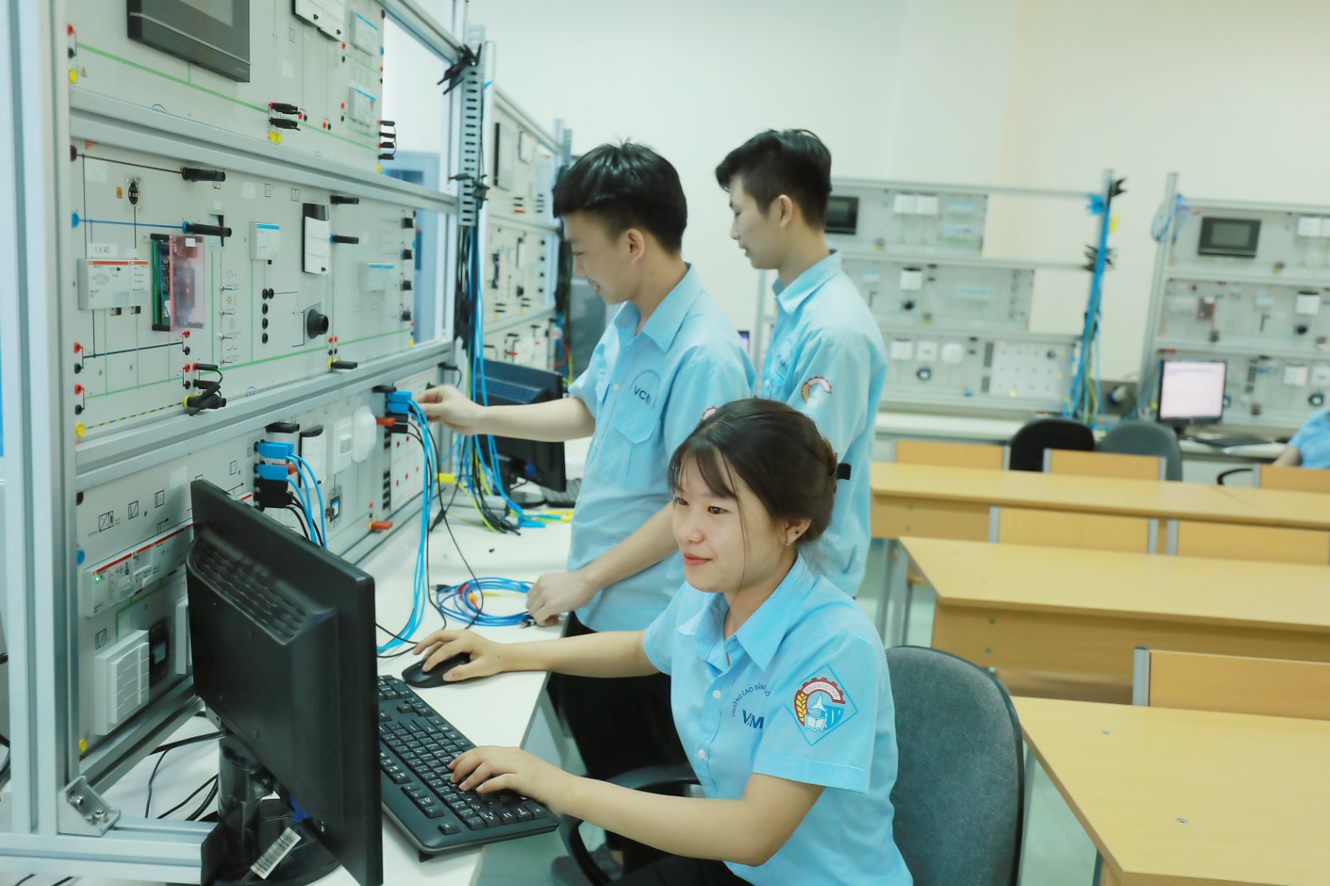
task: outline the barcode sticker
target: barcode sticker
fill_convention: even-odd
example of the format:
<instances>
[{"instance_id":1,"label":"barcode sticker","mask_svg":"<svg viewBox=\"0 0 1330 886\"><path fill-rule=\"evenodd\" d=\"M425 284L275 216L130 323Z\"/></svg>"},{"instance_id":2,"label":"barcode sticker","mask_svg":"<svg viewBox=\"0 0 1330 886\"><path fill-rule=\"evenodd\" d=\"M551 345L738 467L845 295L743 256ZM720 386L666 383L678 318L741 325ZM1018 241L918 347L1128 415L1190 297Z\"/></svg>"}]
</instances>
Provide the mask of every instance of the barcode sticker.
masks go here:
<instances>
[{"instance_id":1,"label":"barcode sticker","mask_svg":"<svg viewBox=\"0 0 1330 886\"><path fill-rule=\"evenodd\" d=\"M297 845L300 841L300 835L294 828L288 827L270 846L251 867L251 871L261 879L266 879Z\"/></svg>"}]
</instances>

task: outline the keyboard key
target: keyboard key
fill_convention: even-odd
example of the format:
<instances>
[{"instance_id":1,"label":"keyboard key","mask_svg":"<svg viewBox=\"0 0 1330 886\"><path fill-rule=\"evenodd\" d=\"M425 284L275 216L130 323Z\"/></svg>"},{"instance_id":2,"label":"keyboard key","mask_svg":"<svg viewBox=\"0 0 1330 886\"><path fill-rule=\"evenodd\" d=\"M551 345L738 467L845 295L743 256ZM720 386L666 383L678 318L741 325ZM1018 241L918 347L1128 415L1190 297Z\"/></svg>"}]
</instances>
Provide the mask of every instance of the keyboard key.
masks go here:
<instances>
[{"instance_id":1,"label":"keyboard key","mask_svg":"<svg viewBox=\"0 0 1330 886\"><path fill-rule=\"evenodd\" d=\"M488 825L478 816L471 815L463 818L463 822L467 825L467 827L473 830L483 829Z\"/></svg>"},{"instance_id":2,"label":"keyboard key","mask_svg":"<svg viewBox=\"0 0 1330 886\"><path fill-rule=\"evenodd\" d=\"M460 833L460 828L456 825L450 822L446 822L438 825L438 829L444 836L451 836Z\"/></svg>"},{"instance_id":3,"label":"keyboard key","mask_svg":"<svg viewBox=\"0 0 1330 886\"><path fill-rule=\"evenodd\" d=\"M538 819L546 817L547 814L544 808L535 802L529 802L523 807L529 811L534 819Z\"/></svg>"},{"instance_id":4,"label":"keyboard key","mask_svg":"<svg viewBox=\"0 0 1330 886\"><path fill-rule=\"evenodd\" d=\"M517 823L518 819L516 814L507 810L503 810L498 813L501 822L506 825Z\"/></svg>"},{"instance_id":5,"label":"keyboard key","mask_svg":"<svg viewBox=\"0 0 1330 886\"><path fill-rule=\"evenodd\" d=\"M489 809L483 809L476 814L485 822L487 827L493 827L501 824L498 815Z\"/></svg>"}]
</instances>

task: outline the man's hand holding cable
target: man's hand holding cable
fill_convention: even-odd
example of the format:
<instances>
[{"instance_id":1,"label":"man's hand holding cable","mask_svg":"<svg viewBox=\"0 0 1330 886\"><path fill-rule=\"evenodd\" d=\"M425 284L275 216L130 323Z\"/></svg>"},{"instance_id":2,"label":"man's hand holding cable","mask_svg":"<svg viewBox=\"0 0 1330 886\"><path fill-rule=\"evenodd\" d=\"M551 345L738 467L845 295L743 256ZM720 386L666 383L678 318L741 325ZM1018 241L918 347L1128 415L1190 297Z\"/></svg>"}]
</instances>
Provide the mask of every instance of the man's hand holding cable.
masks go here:
<instances>
[{"instance_id":1,"label":"man's hand holding cable","mask_svg":"<svg viewBox=\"0 0 1330 886\"><path fill-rule=\"evenodd\" d=\"M560 615L574 610L587 604L600 590L583 569L577 571L552 573L540 576L530 589L527 596L527 608L536 623L543 626L554 623Z\"/></svg>"},{"instance_id":2,"label":"man's hand holding cable","mask_svg":"<svg viewBox=\"0 0 1330 886\"><path fill-rule=\"evenodd\" d=\"M430 420L440 422L455 432L466 434L479 432L485 408L472 400L454 386L444 385L428 389L417 398L417 402Z\"/></svg>"}]
</instances>

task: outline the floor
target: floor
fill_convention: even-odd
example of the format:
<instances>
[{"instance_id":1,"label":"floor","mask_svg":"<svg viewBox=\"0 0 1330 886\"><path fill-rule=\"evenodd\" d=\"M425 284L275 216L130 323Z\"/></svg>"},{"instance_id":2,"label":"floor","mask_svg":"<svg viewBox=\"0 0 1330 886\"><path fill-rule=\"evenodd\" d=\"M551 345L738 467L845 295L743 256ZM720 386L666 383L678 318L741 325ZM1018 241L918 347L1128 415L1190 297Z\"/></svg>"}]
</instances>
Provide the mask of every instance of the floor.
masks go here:
<instances>
[{"instance_id":1,"label":"floor","mask_svg":"<svg viewBox=\"0 0 1330 886\"><path fill-rule=\"evenodd\" d=\"M1027 834L1021 886L1067 886L1071 884L1091 884L1096 852L1085 832L1042 770L1036 772L1032 802L1033 813ZM478 880L479 886L512 886L542 883L573 883L578 881L556 878L551 871L552 862L565 852L557 832L496 845L487 849ZM572 771L583 771L575 750L542 709L538 713L525 749ZM909 637L912 643L924 645L931 630L932 603L927 594L916 594L910 611ZM880 543L875 542L864 587L882 587L883 551ZM878 601L866 592L858 602L872 618ZM588 833L588 845L596 845L597 834Z\"/></svg>"}]
</instances>

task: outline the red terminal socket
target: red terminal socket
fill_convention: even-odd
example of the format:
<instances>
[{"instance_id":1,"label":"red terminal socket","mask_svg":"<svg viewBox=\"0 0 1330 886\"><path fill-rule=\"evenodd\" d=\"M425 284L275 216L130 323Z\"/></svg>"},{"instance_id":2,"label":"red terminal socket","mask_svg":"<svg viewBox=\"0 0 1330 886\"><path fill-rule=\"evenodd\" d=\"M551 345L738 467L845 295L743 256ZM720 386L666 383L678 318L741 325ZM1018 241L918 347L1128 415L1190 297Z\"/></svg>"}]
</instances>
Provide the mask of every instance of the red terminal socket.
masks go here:
<instances>
[{"instance_id":1,"label":"red terminal socket","mask_svg":"<svg viewBox=\"0 0 1330 886\"><path fill-rule=\"evenodd\" d=\"M393 522L388 520L375 520L370 522L369 530L376 532L383 532L391 529L393 525Z\"/></svg>"},{"instance_id":2,"label":"red terminal socket","mask_svg":"<svg viewBox=\"0 0 1330 886\"><path fill-rule=\"evenodd\" d=\"M379 426L388 427L394 427L397 421L393 418L387 418L379 417L374 420Z\"/></svg>"},{"instance_id":3,"label":"red terminal socket","mask_svg":"<svg viewBox=\"0 0 1330 886\"><path fill-rule=\"evenodd\" d=\"M79 395L83 394L84 390L83 386L80 384L74 384L74 394Z\"/></svg>"},{"instance_id":4,"label":"red terminal socket","mask_svg":"<svg viewBox=\"0 0 1330 886\"><path fill-rule=\"evenodd\" d=\"M83 349L82 343L74 342L73 349L76 354L81 353Z\"/></svg>"}]
</instances>

